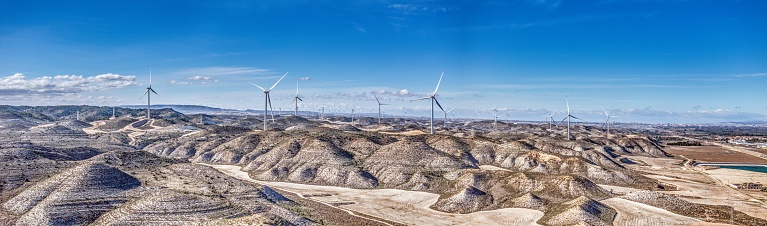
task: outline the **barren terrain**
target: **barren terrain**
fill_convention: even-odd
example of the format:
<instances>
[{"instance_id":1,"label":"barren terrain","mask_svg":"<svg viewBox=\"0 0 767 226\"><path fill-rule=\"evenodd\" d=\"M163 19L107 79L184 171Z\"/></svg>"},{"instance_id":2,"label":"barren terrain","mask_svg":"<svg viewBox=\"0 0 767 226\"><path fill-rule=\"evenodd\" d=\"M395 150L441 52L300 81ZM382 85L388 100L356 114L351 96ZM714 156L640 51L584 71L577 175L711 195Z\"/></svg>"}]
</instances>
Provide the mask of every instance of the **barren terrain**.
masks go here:
<instances>
[{"instance_id":1,"label":"barren terrain","mask_svg":"<svg viewBox=\"0 0 767 226\"><path fill-rule=\"evenodd\" d=\"M767 164L767 160L750 155L734 151L718 146L668 146L665 150L667 153L675 155L679 155L701 162L731 163L765 164Z\"/></svg>"},{"instance_id":2,"label":"barren terrain","mask_svg":"<svg viewBox=\"0 0 767 226\"><path fill-rule=\"evenodd\" d=\"M495 132L492 121L462 121L435 128L435 135L427 134L427 121L415 119L385 119L380 126L373 118L350 119L343 117L321 119L281 116L269 121L270 129L263 132L260 121L251 117L206 115L204 121L191 122L188 117L170 109L157 110L157 118L149 120L140 117L141 110L116 109L125 116L110 119L111 109L87 106L35 107L3 106L0 120L0 223L25 225L86 224L184 224L353 225L635 225L728 223L731 216L735 223L743 225L767 225L767 207L764 192L735 190L730 183L763 182L763 174L693 166L688 159L726 161L739 160L759 162L737 150L716 146L690 147L667 147L648 135L617 133L607 139L600 128L578 124L573 126L574 140L565 140L565 128L532 124L499 122ZM79 110L83 122L65 117Z\"/></svg>"}]
</instances>

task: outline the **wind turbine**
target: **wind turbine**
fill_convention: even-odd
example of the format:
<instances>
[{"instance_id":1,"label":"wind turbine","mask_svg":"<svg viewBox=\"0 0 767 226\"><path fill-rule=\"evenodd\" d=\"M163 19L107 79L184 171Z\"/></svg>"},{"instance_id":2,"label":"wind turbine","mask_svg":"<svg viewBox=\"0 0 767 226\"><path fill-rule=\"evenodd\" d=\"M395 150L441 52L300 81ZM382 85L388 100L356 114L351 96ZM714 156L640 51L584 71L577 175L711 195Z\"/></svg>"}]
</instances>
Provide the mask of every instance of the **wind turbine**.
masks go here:
<instances>
[{"instance_id":1,"label":"wind turbine","mask_svg":"<svg viewBox=\"0 0 767 226\"><path fill-rule=\"evenodd\" d=\"M383 105L387 105L389 104L384 104L380 102L376 95L374 93L374 97L377 102L378 106L378 124L382 123L381 122L381 106Z\"/></svg>"},{"instance_id":2,"label":"wind turbine","mask_svg":"<svg viewBox=\"0 0 767 226\"><path fill-rule=\"evenodd\" d=\"M570 140L571 140L570 132L570 128L571 118L574 118L580 120L582 120L572 115L571 114L569 106L569 101L567 95L566 97L567 111L567 115L560 123L567 119L567 139Z\"/></svg>"},{"instance_id":3,"label":"wind turbine","mask_svg":"<svg viewBox=\"0 0 767 226\"><path fill-rule=\"evenodd\" d=\"M252 85L257 87L262 90L265 95L265 99L264 116L263 120L264 126L264 131L268 130L267 129L267 118L268 110L272 109L270 98L270 91L288 74L287 71L278 81L274 83L275 84L268 89L268 90L261 87L251 82ZM272 113L273 114L273 110ZM273 115L272 116L273 119Z\"/></svg>"},{"instance_id":4,"label":"wind turbine","mask_svg":"<svg viewBox=\"0 0 767 226\"><path fill-rule=\"evenodd\" d=\"M496 112L498 112L496 108L495 109L495 105L492 109L491 107L491 112L494 116L494 130L497 130L497 120L498 116L497 116Z\"/></svg>"},{"instance_id":5,"label":"wind turbine","mask_svg":"<svg viewBox=\"0 0 767 226\"><path fill-rule=\"evenodd\" d=\"M140 99L144 97L145 94L147 97L147 118L148 120L151 119L150 111L151 105L151 94L152 93L153 93L158 96L157 92L154 91L151 86L152 79L151 70L151 66L150 68L150 78L149 85L146 89L146 91L142 96Z\"/></svg>"},{"instance_id":6,"label":"wind turbine","mask_svg":"<svg viewBox=\"0 0 767 226\"><path fill-rule=\"evenodd\" d=\"M453 110L455 109L453 108L449 109L448 111L444 111L444 114L443 127L447 127L446 125L448 117L447 118L448 113L449 113Z\"/></svg>"},{"instance_id":7,"label":"wind turbine","mask_svg":"<svg viewBox=\"0 0 767 226\"><path fill-rule=\"evenodd\" d=\"M113 107L112 115L111 119L114 119L115 117L115 107Z\"/></svg>"},{"instance_id":8,"label":"wind turbine","mask_svg":"<svg viewBox=\"0 0 767 226\"><path fill-rule=\"evenodd\" d=\"M298 81L303 80L310 80L310 78L308 77L301 77L303 78L298 78L296 82L296 94L292 102L291 103L295 102L295 110L294 115L297 116L298 116L298 101L303 101L299 96Z\"/></svg>"},{"instance_id":9,"label":"wind turbine","mask_svg":"<svg viewBox=\"0 0 767 226\"><path fill-rule=\"evenodd\" d=\"M548 120L547 120L549 124L549 130L553 129L552 128L552 124L554 123L553 116L555 113L556 109L550 114L546 115L546 116Z\"/></svg>"},{"instance_id":10,"label":"wind turbine","mask_svg":"<svg viewBox=\"0 0 767 226\"><path fill-rule=\"evenodd\" d=\"M608 112L602 107L602 109L606 116L606 122L605 122L607 129L607 138L611 137L610 136L610 130L609 123L609 119L612 118L619 117L617 116L610 116Z\"/></svg>"},{"instance_id":11,"label":"wind turbine","mask_svg":"<svg viewBox=\"0 0 767 226\"><path fill-rule=\"evenodd\" d=\"M431 105L431 117L430 121L431 127L430 133L434 135L434 103L436 103L439 108L444 112L445 111L439 103L436 98L436 95L444 73L443 71L442 73L439 80L434 92L428 96L420 98L415 100L410 100L413 101L431 99L432 104Z\"/></svg>"},{"instance_id":12,"label":"wind turbine","mask_svg":"<svg viewBox=\"0 0 767 226\"><path fill-rule=\"evenodd\" d=\"M354 111L354 106L351 106L351 123L353 126L354 122L354 117L355 115L354 116L355 109Z\"/></svg>"}]
</instances>

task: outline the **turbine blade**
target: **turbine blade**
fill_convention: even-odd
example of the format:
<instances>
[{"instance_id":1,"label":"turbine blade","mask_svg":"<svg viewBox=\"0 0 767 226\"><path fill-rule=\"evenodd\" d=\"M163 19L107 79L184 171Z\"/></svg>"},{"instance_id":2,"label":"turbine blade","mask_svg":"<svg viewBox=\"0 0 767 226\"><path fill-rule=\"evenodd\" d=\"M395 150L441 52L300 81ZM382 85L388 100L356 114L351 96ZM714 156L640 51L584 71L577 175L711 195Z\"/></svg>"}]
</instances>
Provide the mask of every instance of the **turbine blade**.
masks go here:
<instances>
[{"instance_id":1,"label":"turbine blade","mask_svg":"<svg viewBox=\"0 0 767 226\"><path fill-rule=\"evenodd\" d=\"M273 108L272 106L270 97L269 93L266 93L267 97L267 101L269 105L269 111L273 114L271 114L273 122L274 120Z\"/></svg>"},{"instance_id":2,"label":"turbine blade","mask_svg":"<svg viewBox=\"0 0 767 226\"><path fill-rule=\"evenodd\" d=\"M139 99L143 99L144 95L145 97L149 91L148 89Z\"/></svg>"},{"instance_id":3,"label":"turbine blade","mask_svg":"<svg viewBox=\"0 0 767 226\"><path fill-rule=\"evenodd\" d=\"M377 101L380 106L381 104L381 103L375 94L374 93L374 97L376 101Z\"/></svg>"},{"instance_id":4,"label":"turbine blade","mask_svg":"<svg viewBox=\"0 0 767 226\"><path fill-rule=\"evenodd\" d=\"M415 101L429 99L432 97L423 97L418 99L412 100L410 101Z\"/></svg>"},{"instance_id":5,"label":"turbine blade","mask_svg":"<svg viewBox=\"0 0 767 226\"><path fill-rule=\"evenodd\" d=\"M271 112L273 108L271 102L270 96L267 92L267 101L269 105L269 106Z\"/></svg>"},{"instance_id":6,"label":"turbine blade","mask_svg":"<svg viewBox=\"0 0 767 226\"><path fill-rule=\"evenodd\" d=\"M296 101L296 98L293 98L293 99L290 103L289 105Z\"/></svg>"},{"instance_id":7,"label":"turbine blade","mask_svg":"<svg viewBox=\"0 0 767 226\"><path fill-rule=\"evenodd\" d=\"M442 72L442 73L439 80L434 92L432 95L436 95L437 92L439 87L444 74L444 72Z\"/></svg>"},{"instance_id":8,"label":"turbine blade","mask_svg":"<svg viewBox=\"0 0 767 226\"><path fill-rule=\"evenodd\" d=\"M303 101L300 97L296 97L298 100Z\"/></svg>"},{"instance_id":9,"label":"turbine blade","mask_svg":"<svg viewBox=\"0 0 767 226\"><path fill-rule=\"evenodd\" d=\"M252 84L252 85L257 87L263 91L267 91L265 89L251 82L249 83Z\"/></svg>"},{"instance_id":10,"label":"turbine blade","mask_svg":"<svg viewBox=\"0 0 767 226\"><path fill-rule=\"evenodd\" d=\"M433 98L439 108L444 112L445 112L445 111L436 98Z\"/></svg>"},{"instance_id":11,"label":"turbine blade","mask_svg":"<svg viewBox=\"0 0 767 226\"><path fill-rule=\"evenodd\" d=\"M557 126L562 123L568 118L566 116L565 118L561 120L561 121L556 124Z\"/></svg>"},{"instance_id":12,"label":"turbine blade","mask_svg":"<svg viewBox=\"0 0 767 226\"><path fill-rule=\"evenodd\" d=\"M570 117L583 121L585 121L577 117L570 115Z\"/></svg>"},{"instance_id":13,"label":"turbine blade","mask_svg":"<svg viewBox=\"0 0 767 226\"><path fill-rule=\"evenodd\" d=\"M267 91L271 91L284 77L288 74L287 71L274 85Z\"/></svg>"},{"instance_id":14,"label":"turbine blade","mask_svg":"<svg viewBox=\"0 0 767 226\"><path fill-rule=\"evenodd\" d=\"M158 93L151 88L148 89L153 93L157 95L160 95Z\"/></svg>"},{"instance_id":15,"label":"turbine blade","mask_svg":"<svg viewBox=\"0 0 767 226\"><path fill-rule=\"evenodd\" d=\"M570 112L569 103L568 97L566 95L566 101L568 114L568 116Z\"/></svg>"},{"instance_id":16,"label":"turbine blade","mask_svg":"<svg viewBox=\"0 0 767 226\"><path fill-rule=\"evenodd\" d=\"M152 80L152 70L150 65L150 78L149 85L151 88Z\"/></svg>"}]
</instances>

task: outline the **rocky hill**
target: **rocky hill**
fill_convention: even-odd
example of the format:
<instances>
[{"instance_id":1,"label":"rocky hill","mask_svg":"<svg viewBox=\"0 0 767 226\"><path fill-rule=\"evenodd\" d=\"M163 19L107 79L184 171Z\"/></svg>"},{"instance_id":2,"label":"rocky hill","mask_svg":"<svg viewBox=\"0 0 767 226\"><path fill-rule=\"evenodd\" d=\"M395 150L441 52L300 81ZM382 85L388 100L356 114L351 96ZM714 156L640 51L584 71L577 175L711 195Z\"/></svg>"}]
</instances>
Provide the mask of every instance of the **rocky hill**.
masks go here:
<instances>
[{"instance_id":1,"label":"rocky hill","mask_svg":"<svg viewBox=\"0 0 767 226\"><path fill-rule=\"evenodd\" d=\"M664 151L651 140L644 138L622 138L617 141L607 140L589 140L563 141L546 137L540 138L518 133L496 134L492 137L459 137L444 135L403 135L347 129L305 123L301 128L278 131L202 131L198 133L158 141L146 146L144 150L164 157L190 160L195 162L242 165L254 179L357 188L393 188L434 192L443 195L433 209L462 213L525 205L542 209L583 196L597 200L612 197L610 193L599 187L596 183L647 189L663 189L658 182L626 169L617 158L622 155L666 156ZM481 165L494 166L504 170L480 170ZM508 197L526 197L535 197L528 200L512 200ZM302 121L283 119L285 124Z\"/></svg>"}]
</instances>

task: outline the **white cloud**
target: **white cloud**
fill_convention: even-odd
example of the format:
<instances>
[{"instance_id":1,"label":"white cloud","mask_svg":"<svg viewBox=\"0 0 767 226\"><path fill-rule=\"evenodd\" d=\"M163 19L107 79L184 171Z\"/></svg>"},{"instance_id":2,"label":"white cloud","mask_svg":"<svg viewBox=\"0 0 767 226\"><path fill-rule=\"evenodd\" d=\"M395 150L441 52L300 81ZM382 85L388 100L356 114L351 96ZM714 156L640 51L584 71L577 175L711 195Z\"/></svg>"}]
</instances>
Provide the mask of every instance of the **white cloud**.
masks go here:
<instances>
[{"instance_id":1,"label":"white cloud","mask_svg":"<svg viewBox=\"0 0 767 226\"><path fill-rule=\"evenodd\" d=\"M192 68L176 71L169 74L179 76L183 76L190 80L203 81L212 81L216 78L227 80L242 80L259 79L251 76L257 76L270 75L274 70L249 67L229 67L215 66L213 67Z\"/></svg>"},{"instance_id":2,"label":"white cloud","mask_svg":"<svg viewBox=\"0 0 767 226\"><path fill-rule=\"evenodd\" d=\"M203 76L197 75L198 76L193 76L186 79L190 80L211 80L211 77L207 76Z\"/></svg>"},{"instance_id":3,"label":"white cloud","mask_svg":"<svg viewBox=\"0 0 767 226\"><path fill-rule=\"evenodd\" d=\"M171 85L172 84L179 85L186 85L190 84L190 82L182 81L170 80Z\"/></svg>"},{"instance_id":4,"label":"white cloud","mask_svg":"<svg viewBox=\"0 0 767 226\"><path fill-rule=\"evenodd\" d=\"M116 89L136 85L135 76L126 76L110 73L87 77L80 75L69 75L45 76L36 78L28 79L21 73L17 73L13 75L0 78L0 96L37 95L53 95L74 94L78 93L111 89Z\"/></svg>"},{"instance_id":5,"label":"white cloud","mask_svg":"<svg viewBox=\"0 0 767 226\"><path fill-rule=\"evenodd\" d=\"M187 80L197 81L201 84L215 83L219 82L219 80L215 80L210 77L211 76L207 76L195 75L197 76L188 77ZM170 80L172 84L177 84L184 85L191 84L191 82Z\"/></svg>"}]
</instances>

